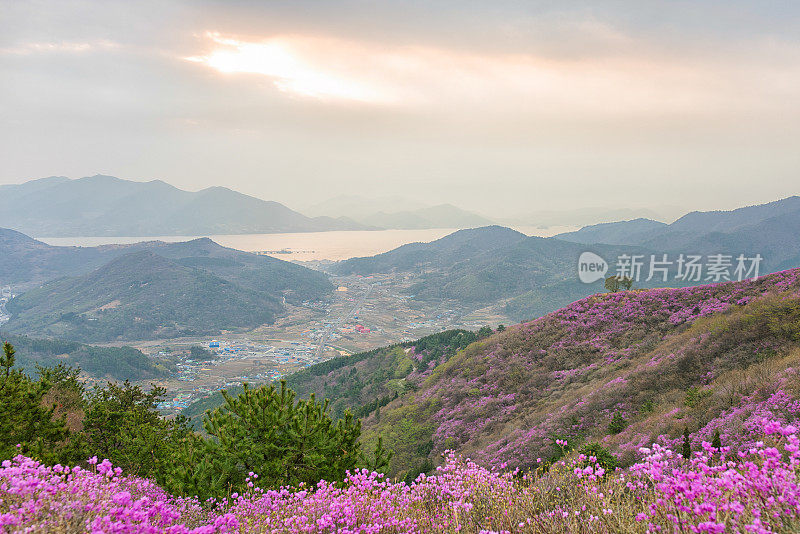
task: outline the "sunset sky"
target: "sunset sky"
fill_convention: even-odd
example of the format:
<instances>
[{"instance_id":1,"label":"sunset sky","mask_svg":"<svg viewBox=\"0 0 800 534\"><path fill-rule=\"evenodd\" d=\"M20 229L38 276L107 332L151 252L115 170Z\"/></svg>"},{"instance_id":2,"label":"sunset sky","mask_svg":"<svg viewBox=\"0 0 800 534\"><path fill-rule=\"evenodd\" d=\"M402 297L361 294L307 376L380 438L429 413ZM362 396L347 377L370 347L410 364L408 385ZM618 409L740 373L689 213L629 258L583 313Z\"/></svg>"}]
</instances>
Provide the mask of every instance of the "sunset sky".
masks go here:
<instances>
[{"instance_id":1,"label":"sunset sky","mask_svg":"<svg viewBox=\"0 0 800 534\"><path fill-rule=\"evenodd\" d=\"M14 183L50 175L82 176L101 173L137 180L162 179L186 190L222 185L300 209L338 194L401 195L429 202L450 202L491 215L522 214L536 210L603 206L717 209L757 203L800 193L800 3L789 1L444 1L79 1L0 1L0 183Z\"/></svg>"}]
</instances>

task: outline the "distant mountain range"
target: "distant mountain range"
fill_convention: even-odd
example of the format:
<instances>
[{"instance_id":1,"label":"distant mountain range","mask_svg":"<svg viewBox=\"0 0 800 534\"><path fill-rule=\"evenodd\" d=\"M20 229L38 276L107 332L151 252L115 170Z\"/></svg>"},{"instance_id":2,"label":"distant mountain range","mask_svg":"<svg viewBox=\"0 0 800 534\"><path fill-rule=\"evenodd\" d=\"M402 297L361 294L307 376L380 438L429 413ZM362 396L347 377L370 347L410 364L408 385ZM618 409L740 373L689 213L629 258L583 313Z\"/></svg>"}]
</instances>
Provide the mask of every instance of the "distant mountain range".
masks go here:
<instances>
[{"instance_id":1,"label":"distant mountain range","mask_svg":"<svg viewBox=\"0 0 800 534\"><path fill-rule=\"evenodd\" d=\"M322 216L337 217L345 214L357 220L381 212L390 213L402 210L412 211L417 209L429 207L429 205L414 198L396 195L372 197L357 195L340 195L304 208L303 212L313 216Z\"/></svg>"},{"instance_id":2,"label":"distant mountain range","mask_svg":"<svg viewBox=\"0 0 800 534\"><path fill-rule=\"evenodd\" d=\"M590 207L572 209L552 210L539 210L524 214L512 213L498 220L501 223L511 225L551 227L549 226L569 226L573 227L601 223L640 218L659 220L671 220L683 213L679 208L671 206L662 206L653 209L647 208L624 208Z\"/></svg>"},{"instance_id":3,"label":"distant mountain range","mask_svg":"<svg viewBox=\"0 0 800 534\"><path fill-rule=\"evenodd\" d=\"M772 271L782 270L800 265L800 197L794 196L778 201L726 211L690 212L669 225L646 219L640 219L588 226L578 231L556 235L557 239L586 244L608 244L640 246L660 253L709 255L720 253L728 254L763 255L765 269Z\"/></svg>"},{"instance_id":4,"label":"distant mountain range","mask_svg":"<svg viewBox=\"0 0 800 534\"><path fill-rule=\"evenodd\" d=\"M6 208L0 212L0 227L10 228L35 236L128 236L197 235L362 230L369 227L346 218L307 217L277 202L261 200L223 187L212 187L196 192L184 191L162 181L134 182L102 174L73 180L63 177L51 177L14 185L0 185L0 198L4 199Z\"/></svg>"},{"instance_id":5,"label":"distant mountain range","mask_svg":"<svg viewBox=\"0 0 800 534\"><path fill-rule=\"evenodd\" d=\"M582 252L591 251L606 259L610 265L608 275L615 274L615 260L624 254L649 257L671 254L674 261L678 254L748 256L762 255L761 274L800 266L800 197L792 197L777 202L730 211L690 213L671 224L641 218L632 220L595 225L547 239L528 236L507 228L495 226L460 231L430 243L412 243L373 257L349 259L330 266L330 271L339 274L406 273L414 282L404 291L418 299L432 301L445 299L471 306L504 303L505 312L513 318L521 320L542 315L590 294L603 291L602 281L584 285L577 278L577 261ZM637 287L674 286L707 283L707 279L693 280L675 280L677 264L668 268L668 281L658 277L637 282Z\"/></svg>"},{"instance_id":6,"label":"distant mountain range","mask_svg":"<svg viewBox=\"0 0 800 534\"><path fill-rule=\"evenodd\" d=\"M449 204L440 205L413 210L392 212L379 212L359 219L364 225L392 229L419 229L442 228L471 228L485 226L493 224L491 220L481 216L461 209Z\"/></svg>"},{"instance_id":7,"label":"distant mountain range","mask_svg":"<svg viewBox=\"0 0 800 534\"><path fill-rule=\"evenodd\" d=\"M318 215L339 216L345 215L369 227L390 229L472 228L494 224L490 219L455 206L451 204L426 205L414 199L396 196L370 198L354 195L339 196L308 208L310 212Z\"/></svg>"},{"instance_id":8,"label":"distant mountain range","mask_svg":"<svg viewBox=\"0 0 800 534\"><path fill-rule=\"evenodd\" d=\"M196 192L185 191L159 180L137 182L104 175L96 175L77 179L55 176L13 185L0 185L0 195L12 208L0 212L0 226L35 236L58 237L93 236L145 236L280 233L350 230L457 228L484 226L493 222L483 217L448 204L429 206L417 202L388 197L374 201L353 197L340 197L309 209L321 215L309 217L276 202L263 200L222 187L212 187Z\"/></svg>"},{"instance_id":9,"label":"distant mountain range","mask_svg":"<svg viewBox=\"0 0 800 534\"><path fill-rule=\"evenodd\" d=\"M204 334L211 334L227 329L248 328L271 322L284 312L283 299L290 303L323 297L334 288L324 274L304 267L267 256L260 256L223 247L206 238L181 243L146 242L129 245L113 245L97 247L53 247L11 230L0 230L0 282L13 284L27 290L6 305L13 318L2 327L7 331L91 342Z\"/></svg>"},{"instance_id":10,"label":"distant mountain range","mask_svg":"<svg viewBox=\"0 0 800 534\"><path fill-rule=\"evenodd\" d=\"M224 248L207 239L172 244L157 242L82 248L50 246L15 231L0 229L0 282L24 288L45 284L15 299L6 308L14 315L7 328L17 331L39 331L83 340L116 339L219 330L230 327L248 327L261 322L269 322L282 313L282 297L291 302L320 298L333 289L325 275L287 262ZM652 256L685 254L762 255L761 274L800 266L800 196L731 211L692 212L670 224L643 218L591 226L551 238L530 237L511 229L493 225L459 231L430 243L411 243L374 257L349 259L328 266L331 273L342 275L400 272L408 282L398 289L418 300L432 302L451 301L472 309L499 305L510 318L522 320L542 315L587 295L604 291L602 278L586 285L577 279L577 261L582 252L591 251L609 262L608 276L615 273L615 262L622 254ZM668 279L637 280L635 287L678 286L707 283L710 279L676 280L677 266L670 266ZM146 306L163 301L178 307L198 307L197 320L181 315L180 309L165 307L152 316L152 323L143 323ZM134 294L128 290L148 276L153 278ZM121 330L99 324L106 319L115 325L132 321ZM158 277L173 281L161 287L154 283ZM103 287L103 294L92 293L92 286ZM41 182L29 187L46 188Z\"/></svg>"}]
</instances>

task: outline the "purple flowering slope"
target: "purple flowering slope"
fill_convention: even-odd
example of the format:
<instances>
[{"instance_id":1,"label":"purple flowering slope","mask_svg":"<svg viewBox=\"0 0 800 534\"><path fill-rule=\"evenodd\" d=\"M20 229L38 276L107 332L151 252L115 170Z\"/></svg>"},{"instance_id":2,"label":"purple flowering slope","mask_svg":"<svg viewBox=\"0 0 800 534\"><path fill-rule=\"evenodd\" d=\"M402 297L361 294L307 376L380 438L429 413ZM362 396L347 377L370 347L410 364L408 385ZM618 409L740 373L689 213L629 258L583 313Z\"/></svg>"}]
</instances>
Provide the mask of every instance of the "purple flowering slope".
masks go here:
<instances>
[{"instance_id":1,"label":"purple flowering slope","mask_svg":"<svg viewBox=\"0 0 800 534\"><path fill-rule=\"evenodd\" d=\"M2 463L0 470L0 529L5 531L71 533L280 533L498 533L721 532L788 533L800 529L800 443L796 427L772 421L760 422L761 441L752 448L734 455L726 448L714 449L709 442L688 461L659 445L641 451L643 460L626 470L606 471L595 458L578 455L520 476L516 471L490 470L450 453L432 476L421 475L412 485L386 480L381 474L358 471L336 485L322 481L313 487L260 490L257 474L251 472L252 489L243 495L234 494L204 503L172 497L146 480L125 477L105 461L90 469L43 466L23 455Z\"/></svg>"},{"instance_id":2,"label":"purple flowering slope","mask_svg":"<svg viewBox=\"0 0 800 534\"><path fill-rule=\"evenodd\" d=\"M53 532L133 533L206 534L228 532L238 525L233 515L211 515L194 500L173 497L148 480L123 476L119 468L115 468L106 460L99 463L96 457L89 460L90 469L57 465L49 467L29 458L18 456L12 460L3 460L0 472L0 526L8 531Z\"/></svg>"},{"instance_id":3,"label":"purple flowering slope","mask_svg":"<svg viewBox=\"0 0 800 534\"><path fill-rule=\"evenodd\" d=\"M455 450L491 467L503 463L526 470L536 467L537 458L549 459L560 454L555 440L565 440L575 447L594 440L611 450L626 466L635 461L638 449L656 442L679 449L686 429L695 451L719 429L723 445L737 443L747 447L754 442L758 422L767 417L781 421L794 420L800 409L800 270L790 270L753 280L677 289L657 289L596 295L576 302L547 316L516 326L470 346L428 372L407 377L417 390L396 400L383 409L380 420L367 418L365 438L368 443L381 434L386 445L395 451L391 473L402 475L417 466L423 453L433 462L445 450Z\"/></svg>"},{"instance_id":4,"label":"purple flowering slope","mask_svg":"<svg viewBox=\"0 0 800 534\"><path fill-rule=\"evenodd\" d=\"M206 502L170 495L150 481L126 475L106 461L89 460L87 468L43 465L21 455L0 465L0 530L9 532L198 534L203 533L473 533L748 532L762 534L800 532L800 443L796 422L800 409L800 269L751 281L690 288L638 291L589 297L554 313L487 338L405 377L410 392L386 404L382 417L369 416L367 440L381 434L397 453L392 473L402 476L423 456L441 465L410 484L366 470L352 473L345 479L296 488L261 489L257 472L249 474L247 493L223 495ZM613 452L625 467L612 469L603 454L573 451L594 440Z\"/></svg>"}]
</instances>

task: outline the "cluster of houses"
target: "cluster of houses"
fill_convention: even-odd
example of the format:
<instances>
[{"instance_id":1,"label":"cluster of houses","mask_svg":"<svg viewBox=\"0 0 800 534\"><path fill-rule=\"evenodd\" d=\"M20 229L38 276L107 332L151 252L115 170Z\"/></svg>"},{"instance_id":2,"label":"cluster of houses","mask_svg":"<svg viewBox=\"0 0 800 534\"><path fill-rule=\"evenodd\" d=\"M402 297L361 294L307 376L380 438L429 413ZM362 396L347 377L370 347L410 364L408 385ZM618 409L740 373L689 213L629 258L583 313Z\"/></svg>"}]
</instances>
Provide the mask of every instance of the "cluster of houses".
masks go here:
<instances>
[{"instance_id":1,"label":"cluster of houses","mask_svg":"<svg viewBox=\"0 0 800 534\"><path fill-rule=\"evenodd\" d=\"M10 319L10 315L6 312L5 308L5 304L9 301L14 297L10 286L4 286L0 288L0 325L6 322Z\"/></svg>"}]
</instances>

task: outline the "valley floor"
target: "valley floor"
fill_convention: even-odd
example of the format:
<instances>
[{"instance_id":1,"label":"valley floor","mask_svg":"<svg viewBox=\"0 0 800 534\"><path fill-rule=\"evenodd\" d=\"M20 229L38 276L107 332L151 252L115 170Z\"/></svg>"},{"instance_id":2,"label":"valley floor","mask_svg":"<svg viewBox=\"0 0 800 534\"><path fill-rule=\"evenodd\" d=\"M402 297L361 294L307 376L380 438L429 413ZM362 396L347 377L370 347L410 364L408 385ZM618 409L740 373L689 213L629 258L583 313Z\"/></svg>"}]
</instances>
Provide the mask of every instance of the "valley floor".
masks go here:
<instances>
[{"instance_id":1,"label":"valley floor","mask_svg":"<svg viewBox=\"0 0 800 534\"><path fill-rule=\"evenodd\" d=\"M219 389L237 386L244 382L255 384L272 382L310 365L338 356L366 351L449 329L462 328L474 331L486 324L508 324L512 321L495 309L466 309L454 303L429 304L418 302L400 293L408 282L391 275L333 277L332 281L338 288L329 301L307 302L302 306L289 307L290 313L272 325L266 325L247 332L227 332L218 336L155 340L126 343L157 359L166 359L177 366L177 371L155 383L167 389L168 399L161 407L165 414L175 414L196 400L205 398ZM207 361L193 361L188 350L192 346L208 347L213 340L220 344L212 349L219 359Z\"/></svg>"}]
</instances>

